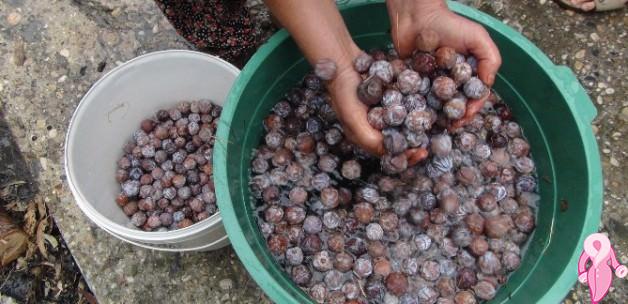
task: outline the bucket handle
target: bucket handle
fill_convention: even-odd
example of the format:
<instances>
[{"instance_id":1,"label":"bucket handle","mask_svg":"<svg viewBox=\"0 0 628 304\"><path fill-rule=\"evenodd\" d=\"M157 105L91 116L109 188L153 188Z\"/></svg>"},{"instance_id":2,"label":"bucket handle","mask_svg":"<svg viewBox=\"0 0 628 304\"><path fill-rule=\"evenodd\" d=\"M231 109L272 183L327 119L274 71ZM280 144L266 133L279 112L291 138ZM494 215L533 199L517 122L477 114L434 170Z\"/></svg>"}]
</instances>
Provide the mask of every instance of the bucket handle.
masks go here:
<instances>
[{"instance_id":1,"label":"bucket handle","mask_svg":"<svg viewBox=\"0 0 628 304\"><path fill-rule=\"evenodd\" d=\"M562 65L558 65L553 68L555 81L560 87L563 94L566 94L565 99L567 102L575 112L583 124L590 125L595 117L597 116L597 110L586 92L573 72L569 67Z\"/></svg>"}]
</instances>

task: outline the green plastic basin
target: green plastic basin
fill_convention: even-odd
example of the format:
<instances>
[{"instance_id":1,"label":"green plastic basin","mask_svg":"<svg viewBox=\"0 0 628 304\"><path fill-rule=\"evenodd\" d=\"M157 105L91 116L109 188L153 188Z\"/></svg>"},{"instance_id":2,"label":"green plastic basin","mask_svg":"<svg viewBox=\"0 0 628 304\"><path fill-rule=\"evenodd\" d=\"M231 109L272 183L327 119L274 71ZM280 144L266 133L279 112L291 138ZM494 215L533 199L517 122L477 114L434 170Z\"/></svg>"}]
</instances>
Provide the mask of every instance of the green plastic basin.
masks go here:
<instances>
[{"instance_id":1,"label":"green plastic basin","mask_svg":"<svg viewBox=\"0 0 628 304\"><path fill-rule=\"evenodd\" d=\"M510 278L491 303L558 303L567 293L577 277L577 261L584 238L598 229L601 215L603 187L598 150L590 124L596 113L596 109L571 71L567 67L554 65L539 49L517 32L492 17L459 3L451 2L449 7L457 13L482 24L489 32L501 51L503 63L494 87L511 108L530 142L532 154L538 169L541 199L537 227L533 234L520 268ZM254 56L244 68L229 95L218 128L214 159L214 175L219 205L224 224L232 245L248 272L272 300L278 303L312 303L307 295L299 289L274 261L257 226L248 187L252 152L260 142L262 134L262 120L283 94L303 77L310 67L289 35L283 30L275 34ZM342 7L342 14L349 29L357 44L364 49L383 47L390 43L389 22L385 5L378 1L350 1Z\"/></svg>"}]
</instances>

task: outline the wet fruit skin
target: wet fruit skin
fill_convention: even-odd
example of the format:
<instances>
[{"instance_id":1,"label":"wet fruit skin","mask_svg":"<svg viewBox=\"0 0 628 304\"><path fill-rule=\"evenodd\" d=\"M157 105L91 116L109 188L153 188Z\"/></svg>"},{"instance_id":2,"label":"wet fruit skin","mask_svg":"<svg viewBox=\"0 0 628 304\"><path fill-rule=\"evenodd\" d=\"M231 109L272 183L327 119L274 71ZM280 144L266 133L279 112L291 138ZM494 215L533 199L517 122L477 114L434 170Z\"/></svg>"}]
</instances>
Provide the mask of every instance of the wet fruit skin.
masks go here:
<instances>
[{"instance_id":1,"label":"wet fruit skin","mask_svg":"<svg viewBox=\"0 0 628 304\"><path fill-rule=\"evenodd\" d=\"M358 96L361 101L367 105L374 105L378 103L382 96L383 92L383 84L381 79L376 76L371 76L365 81L361 83L358 87Z\"/></svg>"},{"instance_id":2,"label":"wet fruit skin","mask_svg":"<svg viewBox=\"0 0 628 304\"><path fill-rule=\"evenodd\" d=\"M211 159L211 143L208 142L215 132L216 125L199 124L213 121L217 122L219 111L205 114L205 119L198 114L199 104L205 110L213 108L209 102L183 102L168 110L159 110L154 117L142 121L137 131L133 133L133 138L123 149L126 155L118 161L119 169L116 173L116 179L121 185L123 195L117 197L117 202L135 225L147 231L184 228L207 218L216 211L211 165L206 163ZM263 162L259 161L255 167L259 167L257 171L264 171ZM196 123L199 130L194 129Z\"/></svg>"},{"instance_id":3,"label":"wet fruit skin","mask_svg":"<svg viewBox=\"0 0 628 304\"><path fill-rule=\"evenodd\" d=\"M372 56L366 53L362 52L353 61L355 70L361 73L363 73L367 72L374 60Z\"/></svg>"},{"instance_id":4,"label":"wet fruit skin","mask_svg":"<svg viewBox=\"0 0 628 304\"><path fill-rule=\"evenodd\" d=\"M436 50L435 55L437 65L441 68L445 69L449 69L453 68L456 63L456 53L454 49L449 47L440 47L440 48Z\"/></svg>"},{"instance_id":5,"label":"wet fruit skin","mask_svg":"<svg viewBox=\"0 0 628 304\"><path fill-rule=\"evenodd\" d=\"M314 71L317 77L326 81L332 80L335 77L337 68L335 62L334 62L330 59L321 59L315 64Z\"/></svg>"},{"instance_id":6,"label":"wet fruit skin","mask_svg":"<svg viewBox=\"0 0 628 304\"><path fill-rule=\"evenodd\" d=\"M406 277L403 273L395 272L388 275L385 280L386 287L389 291L395 295L401 295L406 292L406 291L408 287L408 282Z\"/></svg>"},{"instance_id":7,"label":"wet fruit skin","mask_svg":"<svg viewBox=\"0 0 628 304\"><path fill-rule=\"evenodd\" d=\"M473 59L464 57L451 49L434 47L435 53L416 52L406 60L399 59L394 51L363 54L353 61L362 78L357 94L367 110L367 121L373 128L382 132L386 154L378 160L352 144L330 106L328 96L320 78L310 74L276 106L265 124L263 145L253 158L252 192L259 205L260 227L273 254L288 273L318 302L343 303L378 301L385 303L473 303L493 297L499 285L505 283L507 274L520 266L520 247L534 227L534 215L530 208L518 207L534 200L525 195L537 189L529 151L518 125L513 125L508 108L493 94L487 103L473 98L490 91L477 78L477 66ZM196 180L194 176L184 175L187 179ZM426 286L414 286L421 281Z\"/></svg>"},{"instance_id":8,"label":"wet fruit skin","mask_svg":"<svg viewBox=\"0 0 628 304\"><path fill-rule=\"evenodd\" d=\"M457 284L458 288L463 289L467 289L471 287L476 284L477 280L476 273L472 270L468 268L462 268L458 273L457 280Z\"/></svg>"},{"instance_id":9,"label":"wet fruit skin","mask_svg":"<svg viewBox=\"0 0 628 304\"><path fill-rule=\"evenodd\" d=\"M404 94L413 94L418 92L421 84L422 79L420 77L419 73L409 69L408 69L401 72L397 77L397 81L400 91Z\"/></svg>"},{"instance_id":10,"label":"wet fruit skin","mask_svg":"<svg viewBox=\"0 0 628 304\"><path fill-rule=\"evenodd\" d=\"M380 79L385 83L389 83L392 81L394 73L391 65L388 61L382 60L378 60L374 62L370 65L369 71L369 75L374 76L375 76Z\"/></svg>"},{"instance_id":11,"label":"wet fruit skin","mask_svg":"<svg viewBox=\"0 0 628 304\"><path fill-rule=\"evenodd\" d=\"M461 85L467 82L472 76L472 68L468 63L464 62L465 63L456 63L452 70L452 75L454 80L457 85Z\"/></svg>"},{"instance_id":12,"label":"wet fruit skin","mask_svg":"<svg viewBox=\"0 0 628 304\"><path fill-rule=\"evenodd\" d=\"M412 68L416 71L421 75L430 75L434 72L437 67L435 58L431 55L426 53L417 53L412 60Z\"/></svg>"},{"instance_id":13,"label":"wet fruit skin","mask_svg":"<svg viewBox=\"0 0 628 304\"><path fill-rule=\"evenodd\" d=\"M436 96L442 100L447 100L451 99L454 95L456 91L456 86L454 80L448 77L440 76L434 80L432 86L432 90L436 95Z\"/></svg>"}]
</instances>

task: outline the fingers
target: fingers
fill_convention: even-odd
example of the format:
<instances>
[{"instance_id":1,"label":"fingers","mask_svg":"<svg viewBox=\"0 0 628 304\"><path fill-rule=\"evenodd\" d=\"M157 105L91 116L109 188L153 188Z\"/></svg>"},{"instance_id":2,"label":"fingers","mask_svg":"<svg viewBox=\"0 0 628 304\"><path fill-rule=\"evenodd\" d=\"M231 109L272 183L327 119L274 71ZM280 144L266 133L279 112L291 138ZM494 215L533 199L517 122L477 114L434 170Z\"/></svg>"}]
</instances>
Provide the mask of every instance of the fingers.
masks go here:
<instances>
[{"instance_id":1,"label":"fingers","mask_svg":"<svg viewBox=\"0 0 628 304\"><path fill-rule=\"evenodd\" d=\"M383 145L383 137L380 131L371 128L371 130L366 129L363 127L353 127L349 133L348 138L351 141L357 144L370 154L377 156L383 156L385 153L385 149Z\"/></svg>"},{"instance_id":2,"label":"fingers","mask_svg":"<svg viewBox=\"0 0 628 304\"><path fill-rule=\"evenodd\" d=\"M367 107L357 100L357 104L350 99L346 99L341 101L343 104L339 106L339 110L338 114L347 135L347 139L363 148L365 150L373 155L382 156L385 152L383 144L383 136L381 132L373 128L367 121Z\"/></svg>"},{"instance_id":3,"label":"fingers","mask_svg":"<svg viewBox=\"0 0 628 304\"><path fill-rule=\"evenodd\" d=\"M502 62L501 56L497 47L485 29L479 25L474 24L472 31L475 34L467 36L465 43L467 48L478 60L478 74L480 79L485 83L491 87L494 83L496 74Z\"/></svg>"},{"instance_id":4,"label":"fingers","mask_svg":"<svg viewBox=\"0 0 628 304\"><path fill-rule=\"evenodd\" d=\"M386 1L387 9L390 21L391 27L390 33L396 50L400 58L405 58L411 55L414 45L413 47L414 38L408 36L410 31L404 30L408 28L405 17L401 18L399 11L399 1Z\"/></svg>"},{"instance_id":5,"label":"fingers","mask_svg":"<svg viewBox=\"0 0 628 304\"><path fill-rule=\"evenodd\" d=\"M408 166L413 166L420 162L421 161L427 158L429 153L428 152L425 148L413 148L405 151L404 153L406 156L408 160Z\"/></svg>"},{"instance_id":6,"label":"fingers","mask_svg":"<svg viewBox=\"0 0 628 304\"><path fill-rule=\"evenodd\" d=\"M408 26L400 25L399 22L399 15L397 14L394 16L390 16L391 20L391 35L396 49L400 58L406 58L412 55L415 48L416 34L414 31L406 30L400 30L404 28L408 28Z\"/></svg>"},{"instance_id":7,"label":"fingers","mask_svg":"<svg viewBox=\"0 0 628 304\"><path fill-rule=\"evenodd\" d=\"M358 145L369 153L379 156L383 155L385 151L383 144L383 137L381 132L373 128L369 123L367 119L368 107L359 100L357 94L357 87L361 79L359 75L353 70L348 72L340 73L329 87L333 102L332 107L334 108L347 136L347 139Z\"/></svg>"}]
</instances>

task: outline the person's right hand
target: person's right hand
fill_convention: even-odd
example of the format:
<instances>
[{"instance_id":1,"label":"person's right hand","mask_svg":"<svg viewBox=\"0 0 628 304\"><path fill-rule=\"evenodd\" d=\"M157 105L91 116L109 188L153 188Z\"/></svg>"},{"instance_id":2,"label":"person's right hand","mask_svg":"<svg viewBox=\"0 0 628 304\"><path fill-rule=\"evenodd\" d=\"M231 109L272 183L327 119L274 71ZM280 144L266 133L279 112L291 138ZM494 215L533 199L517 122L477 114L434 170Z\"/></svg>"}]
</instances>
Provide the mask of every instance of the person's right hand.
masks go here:
<instances>
[{"instance_id":1,"label":"person's right hand","mask_svg":"<svg viewBox=\"0 0 628 304\"><path fill-rule=\"evenodd\" d=\"M381 132L370 125L367 119L368 111L368 106L361 102L357 95L357 88L362 80L360 75L355 71L351 62L337 63L337 68L336 77L328 83L328 89L332 99L332 106L343 127L346 138L372 154L380 156L384 154L383 137Z\"/></svg>"},{"instance_id":2,"label":"person's right hand","mask_svg":"<svg viewBox=\"0 0 628 304\"><path fill-rule=\"evenodd\" d=\"M502 62L501 56L497 47L485 29L479 24L452 12L448 8L444 0L425 0L421 1L407 0L390 0L386 2L391 22L391 33L394 44L401 58L409 57L416 48L416 36L423 31L430 30L436 33L439 37L439 46L446 46L454 48L458 53L474 55L478 61L478 76L487 86L492 86L497 72Z\"/></svg>"},{"instance_id":3,"label":"person's right hand","mask_svg":"<svg viewBox=\"0 0 628 304\"><path fill-rule=\"evenodd\" d=\"M330 93L332 100L332 106L338 118L342 125L346 138L366 151L377 156L383 156L386 152L383 142L383 137L382 132L372 127L367 119L369 107L360 101L357 94L357 89L362 79L358 72L353 68L353 59L349 60L344 60L339 64L337 64L337 70L335 78L329 82L327 87ZM413 165L426 158L428 154L427 150L423 148L415 148L406 150L405 154L408 159L408 164ZM357 57L361 51L355 46L353 54L353 58Z\"/></svg>"}]
</instances>

